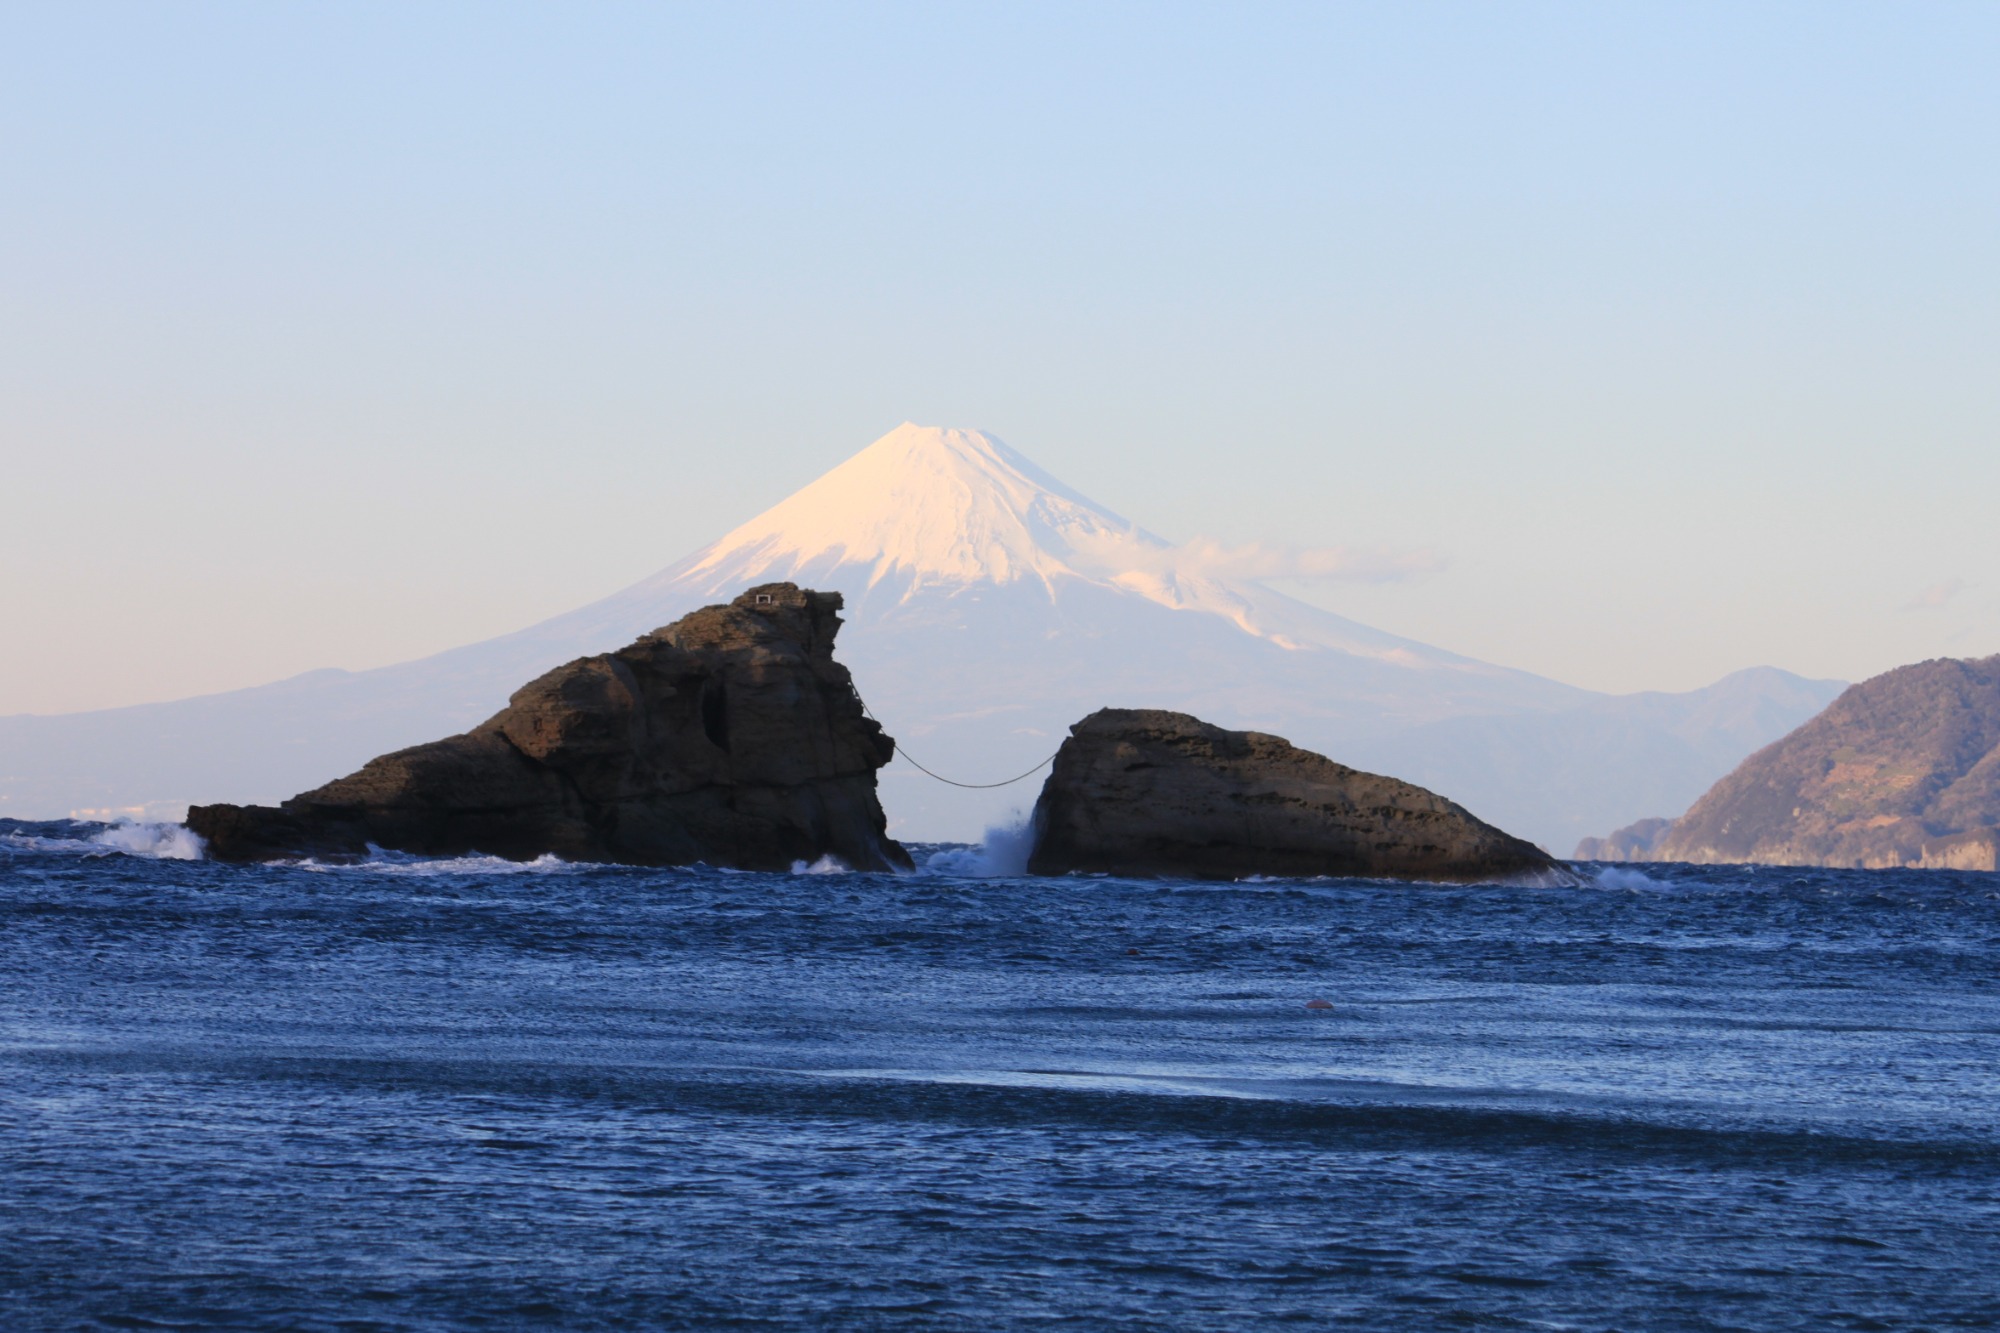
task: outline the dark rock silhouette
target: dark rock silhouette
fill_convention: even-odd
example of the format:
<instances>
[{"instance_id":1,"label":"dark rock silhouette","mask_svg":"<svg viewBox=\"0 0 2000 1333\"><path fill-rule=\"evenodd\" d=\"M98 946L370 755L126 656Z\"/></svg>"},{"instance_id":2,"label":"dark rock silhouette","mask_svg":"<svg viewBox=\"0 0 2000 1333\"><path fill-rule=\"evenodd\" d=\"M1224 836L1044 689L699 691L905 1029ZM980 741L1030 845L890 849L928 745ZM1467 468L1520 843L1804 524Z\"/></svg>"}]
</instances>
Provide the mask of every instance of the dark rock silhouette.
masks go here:
<instances>
[{"instance_id":1,"label":"dark rock silhouette","mask_svg":"<svg viewBox=\"0 0 2000 1333\"><path fill-rule=\"evenodd\" d=\"M1996 869L1996 825L2000 825L2000 655L1976 660L1938 659L1901 667L1849 688L1821 714L1752 756L1700 798L1657 845L1650 859L1707 863L1757 863L1872 868Z\"/></svg>"},{"instance_id":2,"label":"dark rock silhouette","mask_svg":"<svg viewBox=\"0 0 2000 1333\"><path fill-rule=\"evenodd\" d=\"M865 713L847 670L831 657L843 598L779 583L752 589L728 604L706 607L615 652L573 660L517 690L506 709L467 733L382 756L351 775L272 807L213 805L192 807L187 822L220 860L360 856L370 845L431 856L482 852L520 861L551 853L566 859L658 865L696 863L769 870L831 854L857 869L908 868L908 854L890 838L876 792L876 773L894 754L894 743Z\"/></svg>"},{"instance_id":3,"label":"dark rock silhouette","mask_svg":"<svg viewBox=\"0 0 2000 1333\"><path fill-rule=\"evenodd\" d=\"M1124 875L1234 878L1257 874L1283 876L1357 876L1454 881L1567 877L1546 853L1475 818L1449 800L1400 780L1352 770L1270 734L1227 730L1169 711L1104 709L1076 724L1062 746L1035 809L1036 845L1029 862L1030 873L1100 872Z\"/></svg>"},{"instance_id":4,"label":"dark rock silhouette","mask_svg":"<svg viewBox=\"0 0 2000 1333\"><path fill-rule=\"evenodd\" d=\"M1631 862L1654 860L1655 851L1674 826L1674 819L1654 817L1637 821L1601 838L1587 837L1580 840L1572 856L1579 861Z\"/></svg>"}]
</instances>

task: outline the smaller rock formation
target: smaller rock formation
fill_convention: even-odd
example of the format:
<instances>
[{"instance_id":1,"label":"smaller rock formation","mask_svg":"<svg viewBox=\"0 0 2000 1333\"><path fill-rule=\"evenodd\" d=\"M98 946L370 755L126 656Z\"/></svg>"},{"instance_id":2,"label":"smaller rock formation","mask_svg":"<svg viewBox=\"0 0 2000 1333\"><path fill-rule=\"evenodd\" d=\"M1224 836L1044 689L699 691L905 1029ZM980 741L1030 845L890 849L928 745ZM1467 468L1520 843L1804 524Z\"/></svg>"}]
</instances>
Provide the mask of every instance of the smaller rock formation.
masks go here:
<instances>
[{"instance_id":1,"label":"smaller rock formation","mask_svg":"<svg viewBox=\"0 0 2000 1333\"><path fill-rule=\"evenodd\" d=\"M1657 846L1673 828L1675 821L1668 818L1654 817L1637 821L1601 838L1587 837L1580 840L1573 854L1573 859L1580 861L1621 862L1641 862L1656 859L1654 853Z\"/></svg>"},{"instance_id":2,"label":"smaller rock formation","mask_svg":"<svg viewBox=\"0 0 2000 1333\"><path fill-rule=\"evenodd\" d=\"M1351 769L1269 734L1223 730L1185 714L1155 710L1103 709L1071 727L1035 808L1036 842L1028 870L1044 875L1078 872L1226 879L1250 876L1351 876L1443 881L1565 878L1565 872L1539 848L1485 824L1451 801L1409 783Z\"/></svg>"},{"instance_id":3,"label":"smaller rock formation","mask_svg":"<svg viewBox=\"0 0 2000 1333\"><path fill-rule=\"evenodd\" d=\"M1748 759L1699 799L1654 848L1651 859L1705 863L1758 863L1863 868L1931 868L1993 871L2000 865L2000 655L1976 660L1938 659L1901 667L1849 688L1821 714Z\"/></svg>"},{"instance_id":4,"label":"smaller rock formation","mask_svg":"<svg viewBox=\"0 0 2000 1333\"><path fill-rule=\"evenodd\" d=\"M350 858L376 847L428 855L489 854L522 861L551 853L566 859L656 865L693 863L770 870L831 855L858 869L909 868L908 854L887 836L874 775L894 754L894 743L864 711L848 671L831 657L843 598L781 582L752 589L728 604L706 607L613 653L573 660L521 688L502 712L470 732L376 758L357 772L273 807L196 806L186 820L218 859Z\"/></svg>"}]
</instances>

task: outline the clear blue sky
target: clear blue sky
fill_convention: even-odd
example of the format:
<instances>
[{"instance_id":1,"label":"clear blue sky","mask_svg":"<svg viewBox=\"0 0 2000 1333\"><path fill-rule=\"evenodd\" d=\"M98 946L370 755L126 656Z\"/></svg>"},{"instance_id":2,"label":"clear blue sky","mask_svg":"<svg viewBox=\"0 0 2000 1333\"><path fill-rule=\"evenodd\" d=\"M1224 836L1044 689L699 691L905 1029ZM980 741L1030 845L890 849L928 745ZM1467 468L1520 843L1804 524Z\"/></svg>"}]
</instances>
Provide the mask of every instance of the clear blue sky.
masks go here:
<instances>
[{"instance_id":1,"label":"clear blue sky","mask_svg":"<svg viewBox=\"0 0 2000 1333\"><path fill-rule=\"evenodd\" d=\"M2000 6L1985 4L762 5L68 4L0 8L0 558L6 581L0 713L104 706L252 683L321 665L380 665L507 630L604 594L717 536L904 419L990 429L1083 491L1166 536L1435 549L1449 563L1419 582L1300 590L1379 627L1599 689L1687 688L1754 662L1853 679L1922 656L2000 652Z\"/></svg>"}]
</instances>

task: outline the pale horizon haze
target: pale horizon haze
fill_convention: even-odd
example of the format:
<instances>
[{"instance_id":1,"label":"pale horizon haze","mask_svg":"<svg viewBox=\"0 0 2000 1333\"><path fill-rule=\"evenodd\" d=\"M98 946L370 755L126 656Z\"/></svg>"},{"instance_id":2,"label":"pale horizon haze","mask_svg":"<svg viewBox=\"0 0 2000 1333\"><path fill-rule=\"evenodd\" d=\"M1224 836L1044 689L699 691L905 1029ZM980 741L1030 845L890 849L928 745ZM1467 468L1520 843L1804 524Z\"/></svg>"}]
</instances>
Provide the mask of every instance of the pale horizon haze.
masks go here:
<instances>
[{"instance_id":1,"label":"pale horizon haze","mask_svg":"<svg viewBox=\"0 0 2000 1333\"><path fill-rule=\"evenodd\" d=\"M1752 664L1853 681L1922 658L2000 653L2000 79L2000 6L1968 4L856 5L82 4L0 8L0 571L0 714L89 710L244 687L314 669L400 662L516 629L629 585L752 518L904 421L990 431L1073 488L1171 541L1358 551L1370 576L1284 581L1283 590L1382 630L1594 690L1691 689Z\"/></svg>"}]
</instances>

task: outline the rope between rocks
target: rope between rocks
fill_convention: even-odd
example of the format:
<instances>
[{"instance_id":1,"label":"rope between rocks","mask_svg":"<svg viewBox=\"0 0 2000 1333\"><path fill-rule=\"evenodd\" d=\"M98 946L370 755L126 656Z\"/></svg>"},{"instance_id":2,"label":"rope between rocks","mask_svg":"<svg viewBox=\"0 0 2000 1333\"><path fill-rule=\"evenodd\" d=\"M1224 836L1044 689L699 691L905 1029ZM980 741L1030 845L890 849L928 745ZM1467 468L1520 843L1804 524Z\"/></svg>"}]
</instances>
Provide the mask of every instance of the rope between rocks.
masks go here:
<instances>
[{"instance_id":1,"label":"rope between rocks","mask_svg":"<svg viewBox=\"0 0 2000 1333\"><path fill-rule=\"evenodd\" d=\"M902 758L921 772L945 784L967 789L991 789L1011 785L1032 776L1051 763L1056 756L1055 751L1028 770L1012 778L990 783L970 783L958 781L939 774L920 763L906 752L901 742L896 742L896 756ZM880 723L864 702L861 707L866 715Z\"/></svg>"},{"instance_id":2,"label":"rope between rocks","mask_svg":"<svg viewBox=\"0 0 2000 1333\"><path fill-rule=\"evenodd\" d=\"M1015 777L993 783L966 783L947 778L932 771L905 753L898 742L897 753L915 768L938 781L957 787L971 789L989 789L1007 786L1032 776L1046 766L1056 757L1053 753L1030 769Z\"/></svg>"}]
</instances>

